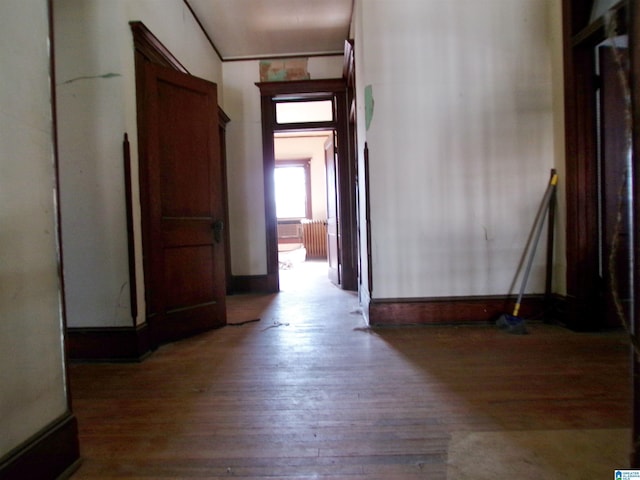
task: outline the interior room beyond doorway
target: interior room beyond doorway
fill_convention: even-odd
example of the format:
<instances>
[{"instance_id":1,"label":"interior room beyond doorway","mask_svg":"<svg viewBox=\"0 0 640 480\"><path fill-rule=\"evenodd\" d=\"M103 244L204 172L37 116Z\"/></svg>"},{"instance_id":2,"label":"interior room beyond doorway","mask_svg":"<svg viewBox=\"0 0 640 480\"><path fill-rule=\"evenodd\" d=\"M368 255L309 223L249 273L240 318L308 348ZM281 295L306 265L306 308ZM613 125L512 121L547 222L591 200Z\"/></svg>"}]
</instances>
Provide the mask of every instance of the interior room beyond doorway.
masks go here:
<instances>
[{"instance_id":1,"label":"interior room beyond doorway","mask_svg":"<svg viewBox=\"0 0 640 480\"><path fill-rule=\"evenodd\" d=\"M308 269L300 264L312 260L316 268L327 270L327 180L325 163L327 145L333 144L334 130L321 130L323 131L279 132L274 133L275 169L274 173L276 212L278 225L278 258L280 278L285 270L288 277L299 274L303 276Z\"/></svg>"}]
</instances>

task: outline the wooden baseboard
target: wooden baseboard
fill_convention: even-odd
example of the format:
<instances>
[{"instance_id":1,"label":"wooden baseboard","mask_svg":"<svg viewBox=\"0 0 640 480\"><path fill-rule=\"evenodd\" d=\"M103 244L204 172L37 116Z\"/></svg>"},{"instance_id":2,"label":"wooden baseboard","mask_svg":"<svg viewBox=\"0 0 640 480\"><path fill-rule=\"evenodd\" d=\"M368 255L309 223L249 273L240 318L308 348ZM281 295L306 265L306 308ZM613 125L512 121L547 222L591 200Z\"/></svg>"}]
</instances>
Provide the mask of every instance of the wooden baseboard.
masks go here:
<instances>
[{"instance_id":1,"label":"wooden baseboard","mask_svg":"<svg viewBox=\"0 0 640 480\"><path fill-rule=\"evenodd\" d=\"M407 325L448 324L466 324L489 323L493 322L503 313L512 313L515 299L498 296L472 296L468 297L447 297L404 299L372 299L369 305L369 324L374 325ZM537 318L542 320L550 315L549 311L545 312L544 297L540 295L527 295L524 299L518 316L527 319Z\"/></svg>"},{"instance_id":2,"label":"wooden baseboard","mask_svg":"<svg viewBox=\"0 0 640 480\"><path fill-rule=\"evenodd\" d=\"M232 276L232 282L231 289L232 293L277 293L279 290L279 278L278 273L270 273L272 274L248 276Z\"/></svg>"},{"instance_id":3,"label":"wooden baseboard","mask_svg":"<svg viewBox=\"0 0 640 480\"><path fill-rule=\"evenodd\" d=\"M69 360L82 361L137 362L142 360L151 353L150 337L147 322L135 327L76 328L68 328L66 337Z\"/></svg>"},{"instance_id":4,"label":"wooden baseboard","mask_svg":"<svg viewBox=\"0 0 640 480\"><path fill-rule=\"evenodd\" d=\"M19 447L0 460L0 480L49 479L54 479L70 475L79 465L80 460L77 422L74 416L69 412Z\"/></svg>"}]
</instances>

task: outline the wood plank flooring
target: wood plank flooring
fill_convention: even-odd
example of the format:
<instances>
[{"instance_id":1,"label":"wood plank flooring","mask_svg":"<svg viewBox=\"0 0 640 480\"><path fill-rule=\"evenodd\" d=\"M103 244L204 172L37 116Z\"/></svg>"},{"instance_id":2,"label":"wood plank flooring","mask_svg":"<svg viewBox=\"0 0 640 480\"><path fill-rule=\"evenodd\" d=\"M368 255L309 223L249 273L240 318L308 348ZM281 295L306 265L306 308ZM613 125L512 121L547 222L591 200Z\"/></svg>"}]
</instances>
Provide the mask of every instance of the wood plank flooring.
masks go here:
<instances>
[{"instance_id":1,"label":"wood plank flooring","mask_svg":"<svg viewBox=\"0 0 640 480\"><path fill-rule=\"evenodd\" d=\"M627 435L631 416L628 346L622 333L577 334L556 326L531 324L527 336L509 335L490 326L367 328L359 312L357 295L337 289L325 281L323 265L310 262L293 268L310 270L306 280L293 278L294 271L281 273L282 292L274 296L229 296L230 322L261 321L228 327L162 347L141 364L73 364L70 369L73 409L79 422L83 464L73 479L173 479L192 478L287 479L407 479L488 478L463 476L463 468L450 463L451 439L467 433L587 432L584 442L591 442L590 432L611 431ZM613 470L626 465L604 465L596 458L576 458L582 469L571 476L562 471L552 472L545 478L607 478ZM496 464L496 452L478 445L476 435L473 454ZM613 451L617 463L626 461L629 453L626 436ZM541 463L536 447L527 446L525 463Z\"/></svg>"}]
</instances>

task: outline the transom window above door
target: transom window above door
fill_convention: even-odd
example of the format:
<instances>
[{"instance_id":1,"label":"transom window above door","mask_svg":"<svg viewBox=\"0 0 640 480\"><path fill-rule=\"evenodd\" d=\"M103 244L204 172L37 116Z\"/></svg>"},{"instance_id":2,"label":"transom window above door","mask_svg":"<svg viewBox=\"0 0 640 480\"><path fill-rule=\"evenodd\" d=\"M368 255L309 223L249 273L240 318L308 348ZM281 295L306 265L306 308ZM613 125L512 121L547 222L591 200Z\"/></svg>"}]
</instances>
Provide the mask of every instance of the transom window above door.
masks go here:
<instances>
[{"instance_id":1,"label":"transom window above door","mask_svg":"<svg viewBox=\"0 0 640 480\"><path fill-rule=\"evenodd\" d=\"M278 124L302 123L309 122L331 122L334 118L334 113L333 102L330 98L326 100L300 101L280 101L275 104L276 122Z\"/></svg>"}]
</instances>

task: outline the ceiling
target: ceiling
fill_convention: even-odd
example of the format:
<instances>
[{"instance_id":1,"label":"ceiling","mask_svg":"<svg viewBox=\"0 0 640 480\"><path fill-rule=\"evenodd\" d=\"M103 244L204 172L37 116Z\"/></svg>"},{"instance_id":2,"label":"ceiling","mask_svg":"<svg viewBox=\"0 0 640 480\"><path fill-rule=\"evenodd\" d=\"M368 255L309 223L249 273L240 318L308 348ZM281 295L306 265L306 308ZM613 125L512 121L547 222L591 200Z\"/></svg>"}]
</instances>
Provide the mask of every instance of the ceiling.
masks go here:
<instances>
[{"instance_id":1,"label":"ceiling","mask_svg":"<svg viewBox=\"0 0 640 480\"><path fill-rule=\"evenodd\" d=\"M353 5L353 0L185 0L223 60L233 60L267 58L273 58L287 56L309 56L327 54L342 54L344 50L344 41L348 38Z\"/></svg>"}]
</instances>

